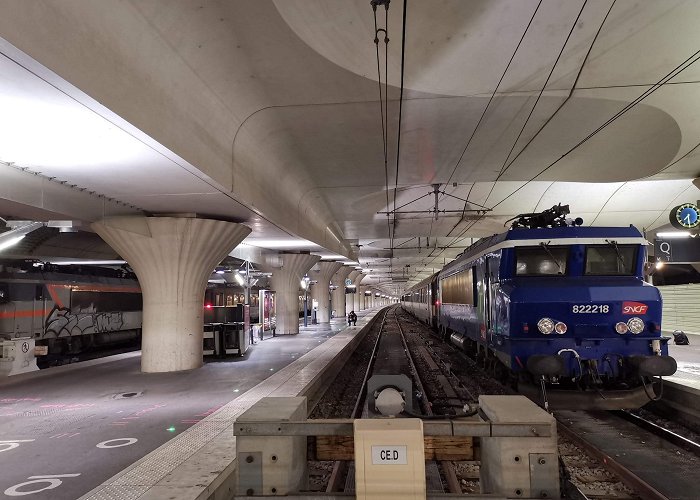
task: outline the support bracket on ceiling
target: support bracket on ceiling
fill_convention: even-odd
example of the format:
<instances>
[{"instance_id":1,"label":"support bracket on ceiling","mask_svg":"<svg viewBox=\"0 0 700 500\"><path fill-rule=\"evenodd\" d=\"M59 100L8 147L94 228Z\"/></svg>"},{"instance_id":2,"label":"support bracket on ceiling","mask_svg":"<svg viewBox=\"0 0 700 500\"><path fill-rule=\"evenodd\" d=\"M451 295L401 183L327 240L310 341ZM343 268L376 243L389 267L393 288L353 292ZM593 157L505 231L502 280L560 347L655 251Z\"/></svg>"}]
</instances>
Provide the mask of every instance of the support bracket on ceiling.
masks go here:
<instances>
[{"instance_id":1,"label":"support bracket on ceiling","mask_svg":"<svg viewBox=\"0 0 700 500\"><path fill-rule=\"evenodd\" d=\"M492 210L486 207L448 193L444 190L440 189L441 183L432 184L433 190L390 211L380 211L376 214L398 215L399 214L418 214L425 213L434 214L434 219L437 220L440 213L446 214L451 213L460 213L463 215L467 213L475 213L479 215L484 215ZM439 195L442 195L459 200L465 203L465 208L461 209L451 210L439 208ZM403 210L401 209L432 195L434 196L434 204L433 208L422 210ZM475 206L479 208L466 208L468 206Z\"/></svg>"}]
</instances>

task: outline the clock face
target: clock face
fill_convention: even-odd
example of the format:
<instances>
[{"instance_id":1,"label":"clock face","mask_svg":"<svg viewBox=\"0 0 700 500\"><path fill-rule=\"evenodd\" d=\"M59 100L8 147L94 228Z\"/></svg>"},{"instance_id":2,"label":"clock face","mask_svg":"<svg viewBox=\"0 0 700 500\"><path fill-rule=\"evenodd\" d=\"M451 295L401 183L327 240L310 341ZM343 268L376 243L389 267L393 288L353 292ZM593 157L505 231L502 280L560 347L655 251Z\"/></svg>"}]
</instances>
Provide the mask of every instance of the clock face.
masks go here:
<instances>
[{"instance_id":1,"label":"clock face","mask_svg":"<svg viewBox=\"0 0 700 500\"><path fill-rule=\"evenodd\" d=\"M686 203L675 208L672 214L675 223L674 226L686 229L692 229L698 227L700 224L700 212L697 206L690 203Z\"/></svg>"}]
</instances>

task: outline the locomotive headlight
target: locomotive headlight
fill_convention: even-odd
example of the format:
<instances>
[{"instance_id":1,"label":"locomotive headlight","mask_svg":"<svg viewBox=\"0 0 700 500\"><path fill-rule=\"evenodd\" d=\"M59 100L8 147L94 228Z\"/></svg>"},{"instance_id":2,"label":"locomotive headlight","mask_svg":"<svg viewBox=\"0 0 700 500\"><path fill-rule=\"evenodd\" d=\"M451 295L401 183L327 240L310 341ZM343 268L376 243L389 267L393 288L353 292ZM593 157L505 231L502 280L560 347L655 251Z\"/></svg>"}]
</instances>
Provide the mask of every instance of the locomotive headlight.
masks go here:
<instances>
[{"instance_id":1,"label":"locomotive headlight","mask_svg":"<svg viewBox=\"0 0 700 500\"><path fill-rule=\"evenodd\" d=\"M619 334L624 334L628 332L628 326L626 323L622 322L618 322L615 326L615 331Z\"/></svg>"},{"instance_id":2,"label":"locomotive headlight","mask_svg":"<svg viewBox=\"0 0 700 500\"><path fill-rule=\"evenodd\" d=\"M565 323L561 322L557 322L554 327L554 330L556 333L561 335L566 333L567 329L567 325Z\"/></svg>"},{"instance_id":3,"label":"locomotive headlight","mask_svg":"<svg viewBox=\"0 0 700 500\"><path fill-rule=\"evenodd\" d=\"M555 325L553 320L549 318L543 318L538 321L537 326L539 331L543 334L547 335L551 334L554 330Z\"/></svg>"},{"instance_id":4,"label":"locomotive headlight","mask_svg":"<svg viewBox=\"0 0 700 500\"><path fill-rule=\"evenodd\" d=\"M632 317L627 323L630 332L634 334L640 334L644 329L644 324L643 320L637 317Z\"/></svg>"}]
</instances>

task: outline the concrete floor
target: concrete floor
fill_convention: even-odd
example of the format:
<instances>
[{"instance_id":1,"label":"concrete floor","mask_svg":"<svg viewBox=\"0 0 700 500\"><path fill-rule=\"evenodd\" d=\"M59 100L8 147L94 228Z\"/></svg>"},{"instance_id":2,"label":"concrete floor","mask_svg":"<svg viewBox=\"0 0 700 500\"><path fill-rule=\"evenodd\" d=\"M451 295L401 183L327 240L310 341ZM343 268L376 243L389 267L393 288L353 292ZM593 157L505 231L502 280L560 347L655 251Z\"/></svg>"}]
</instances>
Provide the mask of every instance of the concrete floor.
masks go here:
<instances>
[{"instance_id":1,"label":"concrete floor","mask_svg":"<svg viewBox=\"0 0 700 500\"><path fill-rule=\"evenodd\" d=\"M677 372L671 377L667 377L668 380L685 385L700 389L700 335L692 334L688 334L690 345L674 345L672 339L669 343L669 355L676 359L678 366Z\"/></svg>"},{"instance_id":2,"label":"concrete floor","mask_svg":"<svg viewBox=\"0 0 700 500\"><path fill-rule=\"evenodd\" d=\"M299 335L270 338L254 345L244 357L209 361L200 369L187 372L151 374L140 373L140 353L115 356L112 360L88 367L67 366L44 370L32 376L0 385L0 490L6 497L30 495L34 499L75 499L90 490L214 411L334 335L346 326L344 319L340 317L325 325L315 325L300 329ZM137 393L131 397L119 397L126 393Z\"/></svg>"}]
</instances>

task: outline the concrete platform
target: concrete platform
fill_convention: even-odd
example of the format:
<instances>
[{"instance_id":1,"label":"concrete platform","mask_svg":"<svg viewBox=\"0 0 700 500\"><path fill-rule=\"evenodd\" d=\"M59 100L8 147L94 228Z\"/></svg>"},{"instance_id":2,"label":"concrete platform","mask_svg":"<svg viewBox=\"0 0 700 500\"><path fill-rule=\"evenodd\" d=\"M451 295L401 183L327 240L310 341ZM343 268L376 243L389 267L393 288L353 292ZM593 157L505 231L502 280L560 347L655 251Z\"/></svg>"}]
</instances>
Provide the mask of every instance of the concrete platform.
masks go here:
<instances>
[{"instance_id":1,"label":"concrete platform","mask_svg":"<svg viewBox=\"0 0 700 500\"><path fill-rule=\"evenodd\" d=\"M210 487L222 470L230 465L235 455L235 441L230 428L235 417L260 398L269 395L287 395L304 390L336 355L376 313L376 309L361 312L357 327L348 328L343 318L335 319L330 324L302 327L299 335L275 337L258 343L244 357L208 362L200 369L189 372L150 374L141 373L139 352L41 371L4 381L0 387L0 490L6 496L22 496L30 494L33 499L75 499L89 492L84 498L196 498Z\"/></svg>"},{"instance_id":2,"label":"concrete platform","mask_svg":"<svg viewBox=\"0 0 700 500\"><path fill-rule=\"evenodd\" d=\"M700 335L694 334L687 334L689 339L690 345L676 345L671 341L669 344L669 355L675 358L678 364L678 370L672 377L665 377L665 380L681 385L691 387L700 391Z\"/></svg>"}]
</instances>

